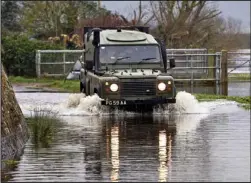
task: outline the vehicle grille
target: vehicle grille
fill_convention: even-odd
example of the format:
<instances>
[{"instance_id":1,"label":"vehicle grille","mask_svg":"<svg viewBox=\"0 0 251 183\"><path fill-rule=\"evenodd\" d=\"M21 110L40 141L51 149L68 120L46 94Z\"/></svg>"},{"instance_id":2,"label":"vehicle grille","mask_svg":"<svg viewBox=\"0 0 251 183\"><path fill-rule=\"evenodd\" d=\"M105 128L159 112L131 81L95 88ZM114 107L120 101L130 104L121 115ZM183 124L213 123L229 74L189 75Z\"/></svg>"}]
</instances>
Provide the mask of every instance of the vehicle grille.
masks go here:
<instances>
[{"instance_id":1,"label":"vehicle grille","mask_svg":"<svg viewBox=\"0 0 251 183\"><path fill-rule=\"evenodd\" d=\"M121 83L121 97L129 97L146 96L152 96L156 95L156 84L155 80L150 80L148 81L146 80L137 79L133 81L122 80Z\"/></svg>"}]
</instances>

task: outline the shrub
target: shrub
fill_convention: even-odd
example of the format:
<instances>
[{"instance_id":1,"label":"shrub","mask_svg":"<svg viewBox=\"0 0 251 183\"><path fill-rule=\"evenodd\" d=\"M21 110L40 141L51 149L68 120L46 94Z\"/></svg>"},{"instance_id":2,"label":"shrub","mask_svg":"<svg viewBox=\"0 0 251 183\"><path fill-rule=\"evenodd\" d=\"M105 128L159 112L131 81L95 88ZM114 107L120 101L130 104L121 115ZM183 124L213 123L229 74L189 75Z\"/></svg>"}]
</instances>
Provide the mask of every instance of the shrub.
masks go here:
<instances>
[{"instance_id":1,"label":"shrub","mask_svg":"<svg viewBox=\"0 0 251 183\"><path fill-rule=\"evenodd\" d=\"M19 76L36 76L36 66L35 64L36 50L44 50L48 49L55 50L63 49L63 45L53 45L47 42L45 42L37 40L29 40L27 36L23 35L15 34L11 34L13 35L7 35L3 37L2 38L1 42L2 46L1 52L2 52L1 56L2 62L5 68L8 75Z\"/></svg>"}]
</instances>

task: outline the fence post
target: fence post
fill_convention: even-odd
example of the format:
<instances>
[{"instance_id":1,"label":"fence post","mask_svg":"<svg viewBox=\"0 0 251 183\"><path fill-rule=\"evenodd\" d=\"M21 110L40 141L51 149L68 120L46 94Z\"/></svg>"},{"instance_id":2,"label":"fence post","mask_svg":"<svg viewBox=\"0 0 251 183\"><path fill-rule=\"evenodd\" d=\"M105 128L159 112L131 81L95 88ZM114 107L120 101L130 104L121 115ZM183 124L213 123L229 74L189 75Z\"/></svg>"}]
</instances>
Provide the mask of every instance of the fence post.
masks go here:
<instances>
[{"instance_id":1,"label":"fence post","mask_svg":"<svg viewBox=\"0 0 251 183\"><path fill-rule=\"evenodd\" d=\"M66 71L65 62L65 51L63 54L63 74L64 76Z\"/></svg>"},{"instance_id":2,"label":"fence post","mask_svg":"<svg viewBox=\"0 0 251 183\"><path fill-rule=\"evenodd\" d=\"M194 76L193 69L194 71L193 67L192 56L189 57L190 61L191 75L191 81L190 83L191 93L195 92L193 90L194 80Z\"/></svg>"},{"instance_id":3,"label":"fence post","mask_svg":"<svg viewBox=\"0 0 251 183\"><path fill-rule=\"evenodd\" d=\"M213 55L209 55L208 58L208 67L214 67L215 65L215 59ZM208 69L208 78L215 78L214 73L214 69ZM209 49L208 53L210 54L214 54L214 50L213 49Z\"/></svg>"},{"instance_id":4,"label":"fence post","mask_svg":"<svg viewBox=\"0 0 251 183\"><path fill-rule=\"evenodd\" d=\"M41 68L40 70L41 62L41 54L40 50L37 50L36 53L36 73L38 78L40 78L41 74Z\"/></svg>"},{"instance_id":5,"label":"fence post","mask_svg":"<svg viewBox=\"0 0 251 183\"><path fill-rule=\"evenodd\" d=\"M216 82L215 87L216 85L216 92L215 92L218 96L220 93L220 63L221 63L220 61L221 57L221 53L217 52L216 54L215 65L216 69L215 67L215 74Z\"/></svg>"},{"instance_id":6,"label":"fence post","mask_svg":"<svg viewBox=\"0 0 251 183\"><path fill-rule=\"evenodd\" d=\"M221 84L222 90L221 94L227 96L228 96L228 57L227 52L226 50L222 50L221 53L222 53L221 56L222 54L221 65L221 82L220 82Z\"/></svg>"},{"instance_id":7,"label":"fence post","mask_svg":"<svg viewBox=\"0 0 251 183\"><path fill-rule=\"evenodd\" d=\"M38 50L36 50L35 63L36 73L37 78L38 76Z\"/></svg>"}]
</instances>

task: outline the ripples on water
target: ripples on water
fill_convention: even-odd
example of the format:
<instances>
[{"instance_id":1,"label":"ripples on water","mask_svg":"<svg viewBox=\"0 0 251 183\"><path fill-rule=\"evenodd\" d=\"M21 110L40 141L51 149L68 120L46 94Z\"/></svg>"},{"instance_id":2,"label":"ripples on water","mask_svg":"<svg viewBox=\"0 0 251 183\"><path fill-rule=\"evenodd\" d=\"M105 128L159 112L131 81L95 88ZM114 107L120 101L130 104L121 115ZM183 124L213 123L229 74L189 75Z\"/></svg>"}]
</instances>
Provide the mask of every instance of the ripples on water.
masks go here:
<instances>
[{"instance_id":1,"label":"ripples on water","mask_svg":"<svg viewBox=\"0 0 251 183\"><path fill-rule=\"evenodd\" d=\"M117 110L111 111L105 107L101 106L98 96L86 97L82 94L59 94L17 93L16 96L25 115L30 115L30 110L38 105L42 108L48 108L59 114L63 124L50 147L46 148L35 149L33 145L29 140L17 168L9 173L11 177L10 181L156 181L249 181L250 177L250 112L239 108L236 103L222 100L214 102L198 102L191 94L184 92L179 92L177 96L177 104L163 110L156 108L152 114L139 114Z\"/></svg>"}]
</instances>

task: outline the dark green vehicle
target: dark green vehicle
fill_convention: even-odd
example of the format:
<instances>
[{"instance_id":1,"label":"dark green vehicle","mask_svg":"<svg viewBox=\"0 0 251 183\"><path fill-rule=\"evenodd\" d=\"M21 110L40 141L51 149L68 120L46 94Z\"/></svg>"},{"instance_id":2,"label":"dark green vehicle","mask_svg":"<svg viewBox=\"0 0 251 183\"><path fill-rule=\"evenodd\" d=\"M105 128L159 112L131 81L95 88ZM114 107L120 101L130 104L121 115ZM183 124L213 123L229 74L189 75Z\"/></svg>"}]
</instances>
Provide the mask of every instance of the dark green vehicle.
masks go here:
<instances>
[{"instance_id":1,"label":"dark green vehicle","mask_svg":"<svg viewBox=\"0 0 251 183\"><path fill-rule=\"evenodd\" d=\"M88 95L92 95L96 93L102 100L102 105L115 106L123 107L129 110L141 109L142 110L151 110L153 106L160 104L176 103L176 91L173 77L166 71L171 68L175 67L175 59L169 59L170 66L168 69L167 66L166 48L161 42L148 33L148 27L128 27L126 28L86 28L84 32L85 48L85 53L82 59L82 67L80 71L80 91Z\"/></svg>"}]
</instances>

